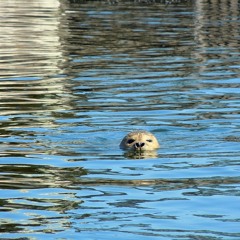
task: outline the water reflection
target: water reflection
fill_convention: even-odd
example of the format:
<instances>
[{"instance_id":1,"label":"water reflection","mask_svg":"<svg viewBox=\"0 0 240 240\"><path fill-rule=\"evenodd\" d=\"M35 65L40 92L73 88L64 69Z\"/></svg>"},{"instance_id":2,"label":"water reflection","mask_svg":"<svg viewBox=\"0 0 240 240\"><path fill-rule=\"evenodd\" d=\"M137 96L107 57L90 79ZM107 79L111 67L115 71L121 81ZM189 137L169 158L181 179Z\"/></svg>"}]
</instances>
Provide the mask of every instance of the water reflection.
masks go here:
<instances>
[{"instance_id":1,"label":"water reflection","mask_svg":"<svg viewBox=\"0 0 240 240\"><path fill-rule=\"evenodd\" d=\"M158 152L156 151L125 151L124 155L126 158L133 159L142 159L157 158L158 156Z\"/></svg>"},{"instance_id":2,"label":"water reflection","mask_svg":"<svg viewBox=\"0 0 240 240\"><path fill-rule=\"evenodd\" d=\"M0 56L1 54L0 67L5 71L1 73L1 77L12 77L14 78L30 76L47 76L59 73L59 61L62 57L58 33L57 28L58 30L59 19L56 17L58 12L59 3L57 0L49 1L33 1L27 2L23 0L13 2L7 1L1 1L0 6L0 11L2 18L0 26L2 35L0 47Z\"/></svg>"},{"instance_id":3,"label":"water reflection","mask_svg":"<svg viewBox=\"0 0 240 240\"><path fill-rule=\"evenodd\" d=\"M0 11L3 17L0 26L3 37L0 41L1 66L0 97L1 120L0 127L0 152L1 230L4 238L45 238L47 233L54 233L54 238L79 238L79 232L85 240L94 235L100 239L112 238L113 234L118 235L118 239L127 239L138 236L142 239L197 238L201 239L218 238L239 239L239 215L238 211L239 179L239 5L234 1L180 1L176 4L165 5L166 1L119 1L114 4L110 1L76 1L28 2L21 0L12 4L5 1L0 3ZM157 152L140 155L122 152L118 146L124 132L140 128L154 132L159 139L162 148Z\"/></svg>"},{"instance_id":4,"label":"water reflection","mask_svg":"<svg viewBox=\"0 0 240 240\"><path fill-rule=\"evenodd\" d=\"M49 166L39 165L23 165L25 164L20 165L14 164L16 165L1 165L0 170L5 174L2 174L0 184L1 188L6 189L35 189L51 187L52 188L63 187L65 186L67 188L76 182L76 178L87 174L87 170L83 168L78 167L72 168L57 168ZM29 183L29 178L31 180Z\"/></svg>"},{"instance_id":5,"label":"water reflection","mask_svg":"<svg viewBox=\"0 0 240 240\"><path fill-rule=\"evenodd\" d=\"M221 184L225 185L238 184L240 180L239 177L221 177L207 178L209 177L201 178L162 178L142 179L138 176L144 175L142 171L150 172L156 170L162 171L165 167L161 165L154 165L149 168L145 168L139 169L137 161L128 168L135 174L133 175L129 174L128 179L121 179L118 175L119 173L113 171L113 169L96 169L88 170L82 167L66 168L46 166L44 165L20 165L16 164L6 165L1 165L0 169L2 173L0 185L1 189L7 189L11 190L18 189L24 193L32 189L57 188L74 189L85 188L85 186L109 185L118 186L149 186L163 190L170 191L170 190L198 188L203 187L208 187L212 186L214 188ZM112 175L116 175L116 178L99 177L104 174L102 173L108 171ZM168 171L177 169L168 165ZM204 165L197 166L197 165L192 168L203 168ZM119 164L123 169L128 167L122 164Z\"/></svg>"},{"instance_id":6,"label":"water reflection","mask_svg":"<svg viewBox=\"0 0 240 240\"><path fill-rule=\"evenodd\" d=\"M52 225L48 232L56 233L66 231L66 229L71 229L78 232L77 228L85 232L94 230L94 223L98 226L99 219L106 223L103 230L111 230L113 226L115 231L120 231L130 227L133 219L136 223L132 233L141 230L145 234L152 234L154 230L157 237L161 236L165 232L157 226L161 218L166 225L168 219L181 228L181 224L176 220L180 217L186 220L181 214L180 208L186 213L197 221L200 219L209 219L212 223L216 220L228 225L232 220L227 218L224 211L220 211L208 203L204 202L204 198L210 198L222 204L220 200L215 196L228 196L228 198L238 196L239 188L239 178L234 177L183 178L134 179L140 177L135 174L144 172L139 170L139 163L135 162L131 169L133 174L129 179L121 179L120 172L116 173L117 179L99 178L95 176L103 173L102 169L90 171L87 176L85 170L81 168L60 168L36 165L31 167L18 165L2 167L1 172L6 172L6 181L1 181L1 189L8 189L4 198L1 202L2 208L2 213L5 212L6 217L1 226L3 233L16 233L38 231L36 232L48 231L48 224ZM14 221L13 215L16 210L25 215L20 222ZM195 201L201 201L198 205L198 210L191 212L194 209ZM144 168L145 171L153 172L155 167L152 164L151 169ZM146 222L147 228L140 224L142 217ZM198 211L202 204L207 204L208 207ZM174 211L170 210L174 206L179 206ZM220 229L213 224L212 229ZM174 230L170 232L175 236ZM126 163L121 166L126 168ZM194 235L194 230L189 230ZM107 177L107 170L104 175ZM186 210L186 206L191 209ZM206 237L210 232L206 233ZM158 166L159 170L162 168ZM210 207L211 211L207 209Z\"/></svg>"},{"instance_id":7,"label":"water reflection","mask_svg":"<svg viewBox=\"0 0 240 240\"><path fill-rule=\"evenodd\" d=\"M239 77L239 73L237 70L239 63L236 57L239 53L238 47L239 43L238 39L239 33L238 22L239 16L237 2L227 1L223 3L219 1L212 1L208 2L204 1L198 1L195 6L197 15L196 13L194 32L195 40L199 50L195 52L195 56L198 60L199 72L203 77L207 77L211 76L211 79L218 79L222 77L226 74L229 76L232 75L238 75L235 77Z\"/></svg>"},{"instance_id":8,"label":"water reflection","mask_svg":"<svg viewBox=\"0 0 240 240\"><path fill-rule=\"evenodd\" d=\"M187 72L192 71L192 67L186 65L182 68L183 61L191 62L190 56L192 45L193 37L189 29L192 25L192 16L186 13L184 17L184 26L181 25L182 17L183 13L175 11L174 14L165 10L166 5L136 5L137 10L132 13L132 5L122 3L118 5L108 6L102 3L97 4L97 8L89 9L89 5L76 3L71 5L67 1L61 4L62 9L66 9L63 21L68 22L69 26L69 35L63 35L61 40L66 46L70 47L69 52L72 56L76 56L71 63L71 75L75 70L78 75L82 73L82 77L88 75L95 77L103 71L105 76L114 74L123 79L127 76L134 80L140 75L142 83L148 77L142 73L155 74L150 77L157 77L159 72L166 76L172 74L168 66L165 65L166 61L171 62L171 66L178 68L177 76L185 76L184 70L187 68ZM74 11L68 11L69 7L74 7ZM98 71L91 71L91 69L98 69ZM163 12L160 17L158 12ZM187 7L191 10L191 5ZM80 73L77 69L81 69ZM173 56L179 56L178 58Z\"/></svg>"}]
</instances>

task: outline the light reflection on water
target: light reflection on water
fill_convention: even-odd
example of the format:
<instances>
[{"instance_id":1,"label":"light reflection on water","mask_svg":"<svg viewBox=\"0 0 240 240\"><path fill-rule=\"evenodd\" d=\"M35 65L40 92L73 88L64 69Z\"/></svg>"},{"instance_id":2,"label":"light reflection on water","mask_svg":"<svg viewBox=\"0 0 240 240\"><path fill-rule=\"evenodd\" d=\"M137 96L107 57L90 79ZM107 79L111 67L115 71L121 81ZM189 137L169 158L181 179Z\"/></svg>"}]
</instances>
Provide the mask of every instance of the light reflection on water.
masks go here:
<instances>
[{"instance_id":1,"label":"light reflection on water","mask_svg":"<svg viewBox=\"0 0 240 240\"><path fill-rule=\"evenodd\" d=\"M28 2L21 0L8 11L3 10L10 5L5 2L0 3L0 10L4 20L0 24L3 37L0 41L1 65L0 93L1 125L0 139L1 230L3 238L40 239L50 236L58 239L108 239L114 236L118 239L155 239L239 239L239 213L238 209L239 183L239 106L239 7L234 3L221 3L201 1L166 5L157 0L153 2L107 1L80 2L76 1ZM119 142L126 133L134 129L143 129L151 131L158 137L162 147L153 158L137 159L119 149Z\"/></svg>"}]
</instances>

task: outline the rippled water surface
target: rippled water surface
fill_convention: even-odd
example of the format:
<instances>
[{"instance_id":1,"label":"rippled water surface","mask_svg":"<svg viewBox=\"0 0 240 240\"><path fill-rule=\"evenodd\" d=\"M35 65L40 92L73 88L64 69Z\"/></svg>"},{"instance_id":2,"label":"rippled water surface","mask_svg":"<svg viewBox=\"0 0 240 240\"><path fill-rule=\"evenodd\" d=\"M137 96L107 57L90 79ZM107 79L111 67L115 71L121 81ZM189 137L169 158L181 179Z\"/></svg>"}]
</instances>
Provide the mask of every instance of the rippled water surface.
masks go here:
<instances>
[{"instance_id":1,"label":"rippled water surface","mask_svg":"<svg viewBox=\"0 0 240 240\"><path fill-rule=\"evenodd\" d=\"M240 185L240 157L239 153L240 133L240 11L237 1L157 1L76 1L39 1L0 1L1 20L0 25L0 125L0 194L1 239L139 239L143 240L154 239L240 239L240 212L239 207ZM136 129L148 130L155 134L162 147L152 156L133 156L119 149L119 143L125 134Z\"/></svg>"}]
</instances>

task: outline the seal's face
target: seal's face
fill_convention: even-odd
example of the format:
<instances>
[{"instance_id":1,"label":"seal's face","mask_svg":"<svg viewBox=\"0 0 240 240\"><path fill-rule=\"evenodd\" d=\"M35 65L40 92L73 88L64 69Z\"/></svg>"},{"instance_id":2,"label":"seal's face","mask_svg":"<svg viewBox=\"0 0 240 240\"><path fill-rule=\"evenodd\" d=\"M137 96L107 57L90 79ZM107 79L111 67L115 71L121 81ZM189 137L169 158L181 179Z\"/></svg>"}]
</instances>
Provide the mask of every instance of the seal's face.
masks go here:
<instances>
[{"instance_id":1,"label":"seal's face","mask_svg":"<svg viewBox=\"0 0 240 240\"><path fill-rule=\"evenodd\" d=\"M152 134L146 131L136 131L130 133L124 137L120 144L120 148L128 150L141 151L150 151L159 148L159 144L155 136Z\"/></svg>"}]
</instances>

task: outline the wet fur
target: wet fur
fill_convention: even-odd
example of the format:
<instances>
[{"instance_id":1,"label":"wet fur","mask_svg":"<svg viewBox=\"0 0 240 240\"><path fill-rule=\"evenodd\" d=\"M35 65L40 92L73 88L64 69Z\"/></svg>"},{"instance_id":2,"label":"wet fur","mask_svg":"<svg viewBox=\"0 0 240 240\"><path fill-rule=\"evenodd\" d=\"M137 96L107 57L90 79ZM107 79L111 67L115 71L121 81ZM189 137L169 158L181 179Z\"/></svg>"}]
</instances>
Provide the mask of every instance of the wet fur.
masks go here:
<instances>
[{"instance_id":1,"label":"wet fur","mask_svg":"<svg viewBox=\"0 0 240 240\"><path fill-rule=\"evenodd\" d=\"M144 151L150 151L158 149L160 146L157 139L156 138L152 133L145 131L141 130L137 131L131 132L125 136L122 140L119 147L125 150Z\"/></svg>"}]
</instances>

